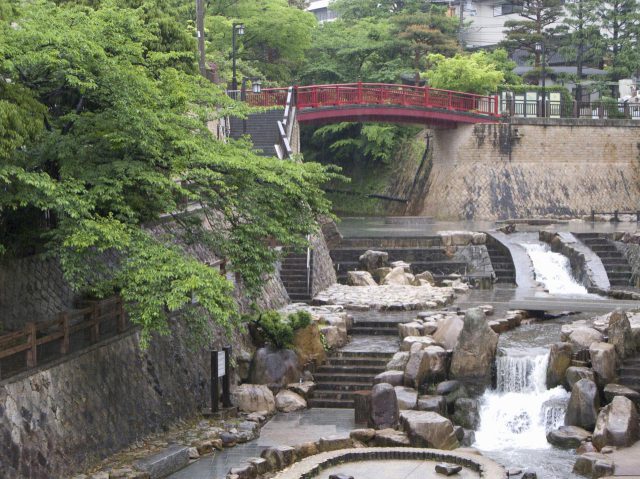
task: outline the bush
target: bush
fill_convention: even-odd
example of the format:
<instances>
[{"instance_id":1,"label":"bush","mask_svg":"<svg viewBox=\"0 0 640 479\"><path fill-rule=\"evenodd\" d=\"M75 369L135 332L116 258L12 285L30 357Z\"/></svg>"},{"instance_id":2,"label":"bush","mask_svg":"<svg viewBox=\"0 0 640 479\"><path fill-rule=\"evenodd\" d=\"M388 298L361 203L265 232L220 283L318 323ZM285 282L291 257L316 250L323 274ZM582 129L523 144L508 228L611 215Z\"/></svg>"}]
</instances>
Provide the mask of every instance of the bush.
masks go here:
<instances>
[{"instance_id":1,"label":"bush","mask_svg":"<svg viewBox=\"0 0 640 479\"><path fill-rule=\"evenodd\" d=\"M278 349L282 349L290 347L293 342L295 331L307 327L311 322L311 315L306 311L298 311L288 315L287 319L284 319L281 314L276 311L270 310L258 314L257 318L253 319L253 322L268 343Z\"/></svg>"}]
</instances>

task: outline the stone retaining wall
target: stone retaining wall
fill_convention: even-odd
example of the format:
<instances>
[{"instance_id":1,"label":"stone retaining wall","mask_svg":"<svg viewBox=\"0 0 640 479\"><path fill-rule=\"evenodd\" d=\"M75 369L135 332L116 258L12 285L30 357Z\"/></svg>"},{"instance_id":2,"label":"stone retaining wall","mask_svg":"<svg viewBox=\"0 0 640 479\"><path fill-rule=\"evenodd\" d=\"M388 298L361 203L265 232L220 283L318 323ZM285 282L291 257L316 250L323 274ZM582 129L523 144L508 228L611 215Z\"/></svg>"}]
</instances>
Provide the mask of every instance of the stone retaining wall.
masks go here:
<instances>
[{"instance_id":1,"label":"stone retaining wall","mask_svg":"<svg viewBox=\"0 0 640 479\"><path fill-rule=\"evenodd\" d=\"M311 237L311 247L313 251L312 288L311 297L333 284L337 282L336 274L327 244L322 233L320 233Z\"/></svg>"},{"instance_id":2,"label":"stone retaining wall","mask_svg":"<svg viewBox=\"0 0 640 479\"><path fill-rule=\"evenodd\" d=\"M546 216L573 216L589 214L592 208L598 211L634 211L640 199L640 173L638 169L640 146L640 121L608 122L565 120L561 121L514 119L513 123L460 125L455 129L433 131L433 166L425 186L413 195L407 210L407 214L431 216L443 219L501 219Z\"/></svg>"}]
</instances>

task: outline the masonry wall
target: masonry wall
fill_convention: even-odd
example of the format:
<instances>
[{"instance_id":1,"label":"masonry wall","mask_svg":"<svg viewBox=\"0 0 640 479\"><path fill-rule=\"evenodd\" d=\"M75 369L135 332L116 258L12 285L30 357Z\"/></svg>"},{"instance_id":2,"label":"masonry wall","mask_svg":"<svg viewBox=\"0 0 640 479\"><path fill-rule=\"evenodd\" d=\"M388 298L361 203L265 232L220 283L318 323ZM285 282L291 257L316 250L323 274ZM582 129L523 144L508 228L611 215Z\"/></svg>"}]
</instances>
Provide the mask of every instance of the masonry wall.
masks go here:
<instances>
[{"instance_id":1,"label":"masonry wall","mask_svg":"<svg viewBox=\"0 0 640 479\"><path fill-rule=\"evenodd\" d=\"M426 185L412 196L406 214L430 216L442 219L499 219L550 216L572 216L589 214L592 208L597 211L636 210L640 199L640 122L628 120L609 121L558 119L514 119L512 123L468 125L449 130L434 130L432 140L432 166Z\"/></svg>"}]
</instances>

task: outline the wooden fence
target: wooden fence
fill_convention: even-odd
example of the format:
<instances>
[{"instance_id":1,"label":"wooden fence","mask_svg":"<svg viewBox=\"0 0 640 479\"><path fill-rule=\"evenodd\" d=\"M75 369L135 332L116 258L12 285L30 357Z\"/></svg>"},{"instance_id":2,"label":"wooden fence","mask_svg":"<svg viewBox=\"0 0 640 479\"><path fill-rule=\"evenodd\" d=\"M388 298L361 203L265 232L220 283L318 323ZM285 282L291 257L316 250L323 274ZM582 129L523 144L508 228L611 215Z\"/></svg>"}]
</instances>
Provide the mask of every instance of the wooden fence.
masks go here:
<instances>
[{"instance_id":1,"label":"wooden fence","mask_svg":"<svg viewBox=\"0 0 640 479\"><path fill-rule=\"evenodd\" d=\"M47 346L48 352L46 360L65 355L71 352L71 339L74 333L84 332L83 346L96 343L107 328L116 334L124 332L130 325L127 320L121 297L116 296L104 300L86 302L82 308L70 311L65 311L58 314L56 319L51 321L35 323L28 323L24 329L0 336L0 360L13 360L14 366L9 374L3 374L4 377L21 370L33 368L38 365L41 351ZM24 355L24 364L20 359L20 355Z\"/></svg>"}]
</instances>

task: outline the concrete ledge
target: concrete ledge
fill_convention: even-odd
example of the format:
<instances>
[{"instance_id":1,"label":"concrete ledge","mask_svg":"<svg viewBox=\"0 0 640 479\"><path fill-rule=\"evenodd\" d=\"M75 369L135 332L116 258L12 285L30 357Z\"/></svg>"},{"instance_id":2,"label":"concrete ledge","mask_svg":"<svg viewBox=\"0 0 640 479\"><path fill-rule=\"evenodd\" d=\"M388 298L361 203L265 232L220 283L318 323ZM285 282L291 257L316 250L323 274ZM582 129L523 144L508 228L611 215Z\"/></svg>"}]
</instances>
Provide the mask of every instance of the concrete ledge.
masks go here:
<instances>
[{"instance_id":1,"label":"concrete ledge","mask_svg":"<svg viewBox=\"0 0 640 479\"><path fill-rule=\"evenodd\" d=\"M189 447L178 445L173 445L152 456L137 461L133 464L136 468L149 474L151 479L161 479L187 466L189 461Z\"/></svg>"},{"instance_id":2,"label":"concrete ledge","mask_svg":"<svg viewBox=\"0 0 640 479\"><path fill-rule=\"evenodd\" d=\"M640 120L620 119L602 119L580 118L533 118L511 117L510 124L515 125L557 126L580 127L625 127L640 128Z\"/></svg>"}]
</instances>

